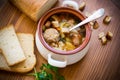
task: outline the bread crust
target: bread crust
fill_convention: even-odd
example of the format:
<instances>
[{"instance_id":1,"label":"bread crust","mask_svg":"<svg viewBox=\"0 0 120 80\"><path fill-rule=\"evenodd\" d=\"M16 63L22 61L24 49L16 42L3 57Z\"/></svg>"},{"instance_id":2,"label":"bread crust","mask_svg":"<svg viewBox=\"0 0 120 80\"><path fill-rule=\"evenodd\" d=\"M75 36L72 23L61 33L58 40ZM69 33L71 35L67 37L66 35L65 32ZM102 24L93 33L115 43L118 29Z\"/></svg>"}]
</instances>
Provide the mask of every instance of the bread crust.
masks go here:
<instances>
[{"instance_id":1,"label":"bread crust","mask_svg":"<svg viewBox=\"0 0 120 80\"><path fill-rule=\"evenodd\" d=\"M28 72L32 70L36 64L36 57L34 53L34 38L33 34L25 33L17 33L17 37L18 37L20 43L25 55L26 59L26 60L16 65L9 67L11 66L8 66L7 62L2 54L0 54L0 62L1 60L0 66L0 70L2 70L14 72L24 73Z\"/></svg>"},{"instance_id":2,"label":"bread crust","mask_svg":"<svg viewBox=\"0 0 120 80\"><path fill-rule=\"evenodd\" d=\"M2 50L3 55L5 58L7 62L8 66L12 66L17 64L25 60L26 58L20 44L16 34L15 31L14 26L13 25L9 25L0 30L0 47Z\"/></svg>"}]
</instances>

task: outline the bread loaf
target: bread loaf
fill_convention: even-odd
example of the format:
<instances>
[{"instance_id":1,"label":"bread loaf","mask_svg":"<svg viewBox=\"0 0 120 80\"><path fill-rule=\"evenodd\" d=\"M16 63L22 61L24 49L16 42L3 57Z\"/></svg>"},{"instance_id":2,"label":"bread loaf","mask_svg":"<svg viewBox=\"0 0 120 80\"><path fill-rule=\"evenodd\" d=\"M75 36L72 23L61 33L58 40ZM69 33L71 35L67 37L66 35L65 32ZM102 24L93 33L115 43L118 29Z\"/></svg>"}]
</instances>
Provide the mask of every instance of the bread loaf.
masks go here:
<instances>
[{"instance_id":1,"label":"bread loaf","mask_svg":"<svg viewBox=\"0 0 120 80\"><path fill-rule=\"evenodd\" d=\"M26 60L16 65L9 67L7 64L5 59L1 53L0 56L0 63L1 61L0 65L0 69L3 70L15 72L21 72L19 73L27 72L33 69L36 63L36 58L34 54L34 39L32 34L17 33L18 38L22 48L25 54L26 58Z\"/></svg>"},{"instance_id":2,"label":"bread loaf","mask_svg":"<svg viewBox=\"0 0 120 80\"><path fill-rule=\"evenodd\" d=\"M57 1L58 0L10 0L17 8L23 12L29 17L33 20L36 21L38 21L42 15L52 7Z\"/></svg>"},{"instance_id":3,"label":"bread loaf","mask_svg":"<svg viewBox=\"0 0 120 80\"><path fill-rule=\"evenodd\" d=\"M21 62L25 60L26 58L20 44L14 29L13 25L10 25L0 30L0 48L2 51L3 55L5 58L7 62L8 66L12 66Z\"/></svg>"}]
</instances>

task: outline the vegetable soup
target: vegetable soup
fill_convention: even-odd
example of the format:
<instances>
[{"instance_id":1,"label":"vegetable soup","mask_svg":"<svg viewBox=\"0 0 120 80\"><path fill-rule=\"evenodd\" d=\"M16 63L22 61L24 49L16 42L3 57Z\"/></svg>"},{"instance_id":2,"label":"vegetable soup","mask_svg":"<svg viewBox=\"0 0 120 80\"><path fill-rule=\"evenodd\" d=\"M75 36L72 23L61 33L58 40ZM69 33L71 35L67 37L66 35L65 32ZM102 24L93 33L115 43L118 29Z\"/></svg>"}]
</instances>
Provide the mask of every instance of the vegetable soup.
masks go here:
<instances>
[{"instance_id":1,"label":"vegetable soup","mask_svg":"<svg viewBox=\"0 0 120 80\"><path fill-rule=\"evenodd\" d=\"M48 45L55 49L60 50L68 51L73 50L81 45L85 38L86 32L85 26L82 26L75 29L71 31L69 31L70 28L74 26L80 22L81 22L79 18L76 17L76 16L69 13L57 13L59 14L55 14L48 18L46 22L44 24L42 28L43 36L45 40Z\"/></svg>"}]
</instances>

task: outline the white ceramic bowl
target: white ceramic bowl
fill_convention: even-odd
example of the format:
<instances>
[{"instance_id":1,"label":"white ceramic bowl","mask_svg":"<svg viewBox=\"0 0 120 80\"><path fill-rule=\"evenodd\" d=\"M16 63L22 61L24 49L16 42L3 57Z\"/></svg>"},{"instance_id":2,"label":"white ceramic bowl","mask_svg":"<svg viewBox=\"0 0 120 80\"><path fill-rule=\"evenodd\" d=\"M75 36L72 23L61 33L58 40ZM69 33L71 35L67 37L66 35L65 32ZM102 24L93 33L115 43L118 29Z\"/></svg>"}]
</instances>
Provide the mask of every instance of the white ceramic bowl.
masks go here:
<instances>
[{"instance_id":1,"label":"white ceramic bowl","mask_svg":"<svg viewBox=\"0 0 120 80\"><path fill-rule=\"evenodd\" d=\"M86 30L86 34L84 42L77 48L73 50L69 51L63 51L57 50L49 46L46 42L43 37L42 28L42 27L47 19L51 16L58 13L68 13L72 14L80 19L81 21L85 19L84 15L80 12L78 10L78 6L76 2L72 1L65 1L63 2L63 6L66 5L73 5L73 8L75 9L73 9L66 7L58 7L53 9L49 11L45 14L42 17L39 22L38 25L36 33L36 38L35 36L36 40L35 38L36 42L36 45L38 49L38 50L40 53L48 62L50 64L57 67L64 67L68 65L73 64L77 62L83 58L86 54L89 48L89 41L91 37L91 29L89 24L86 24L85 26Z\"/></svg>"},{"instance_id":2,"label":"white ceramic bowl","mask_svg":"<svg viewBox=\"0 0 120 80\"><path fill-rule=\"evenodd\" d=\"M59 67L64 67L71 64L75 63L82 59L86 54L89 48L89 41L91 37L91 29L89 24L87 24L85 25L86 31L86 36L84 42L77 48L73 50L69 51L59 51L52 48L46 43L43 37L42 31L42 27L47 19L52 15L57 13L61 13L66 12L72 14L76 16L81 20L83 20L86 18L78 11L70 8L64 7L57 7L59 8L55 8L49 11L43 16L42 17L39 22L38 25L36 33L36 43L38 50L43 57L47 60L48 60L48 63L54 66Z\"/></svg>"}]
</instances>

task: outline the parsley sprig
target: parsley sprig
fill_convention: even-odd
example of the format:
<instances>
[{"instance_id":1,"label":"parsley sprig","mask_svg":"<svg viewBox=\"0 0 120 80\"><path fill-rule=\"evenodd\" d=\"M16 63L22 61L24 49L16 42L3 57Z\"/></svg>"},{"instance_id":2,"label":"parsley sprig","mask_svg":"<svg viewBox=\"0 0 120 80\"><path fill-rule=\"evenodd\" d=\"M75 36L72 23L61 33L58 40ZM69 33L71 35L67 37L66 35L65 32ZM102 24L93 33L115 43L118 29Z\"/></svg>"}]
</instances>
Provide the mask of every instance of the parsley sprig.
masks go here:
<instances>
[{"instance_id":1,"label":"parsley sprig","mask_svg":"<svg viewBox=\"0 0 120 80\"><path fill-rule=\"evenodd\" d=\"M35 68L34 69L35 74L34 72L32 75L36 77L36 80L65 80L64 76L61 75L58 70L58 67L51 66L50 64L42 64L42 66L40 68L40 72L37 72Z\"/></svg>"}]
</instances>

